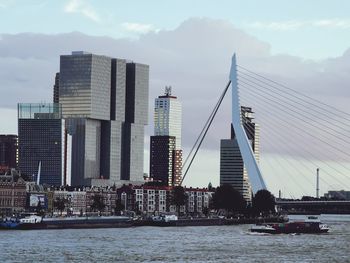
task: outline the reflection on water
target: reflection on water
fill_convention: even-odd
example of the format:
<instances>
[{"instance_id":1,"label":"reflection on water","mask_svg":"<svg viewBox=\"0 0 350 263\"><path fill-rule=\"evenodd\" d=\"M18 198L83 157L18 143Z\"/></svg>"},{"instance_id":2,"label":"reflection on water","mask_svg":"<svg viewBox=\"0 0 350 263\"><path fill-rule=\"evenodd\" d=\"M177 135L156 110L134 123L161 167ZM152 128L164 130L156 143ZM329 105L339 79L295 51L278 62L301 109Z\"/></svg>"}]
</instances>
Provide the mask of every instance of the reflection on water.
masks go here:
<instances>
[{"instance_id":1,"label":"reflection on water","mask_svg":"<svg viewBox=\"0 0 350 263\"><path fill-rule=\"evenodd\" d=\"M149 227L110 229L63 230L15 231L0 231L0 262L114 262L118 261L123 262L350 262L350 215L341 216L335 215L322 215L321 220L329 225L332 229L329 234L315 235L306 234L298 235L277 235L253 234L249 232L249 225L231 226L185 227L171 227L167 228Z\"/></svg>"}]
</instances>

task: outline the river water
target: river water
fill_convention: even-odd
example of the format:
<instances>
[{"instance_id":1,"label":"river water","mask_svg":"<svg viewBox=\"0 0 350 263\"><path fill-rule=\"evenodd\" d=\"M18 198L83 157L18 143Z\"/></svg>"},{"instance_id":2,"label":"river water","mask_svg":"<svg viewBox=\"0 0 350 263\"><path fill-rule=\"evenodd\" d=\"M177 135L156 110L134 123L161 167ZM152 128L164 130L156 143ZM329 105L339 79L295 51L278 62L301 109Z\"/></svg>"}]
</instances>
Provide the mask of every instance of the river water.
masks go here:
<instances>
[{"instance_id":1,"label":"river water","mask_svg":"<svg viewBox=\"0 0 350 263\"><path fill-rule=\"evenodd\" d=\"M350 215L321 216L321 221L331 226L331 233L319 235L314 234L288 235L283 234L277 235L253 234L249 232L250 225L227 226L191 227L145 227L106 229L64 230L0 231L0 263L11 262L350 262ZM301 218L299 215L293 218Z\"/></svg>"}]
</instances>

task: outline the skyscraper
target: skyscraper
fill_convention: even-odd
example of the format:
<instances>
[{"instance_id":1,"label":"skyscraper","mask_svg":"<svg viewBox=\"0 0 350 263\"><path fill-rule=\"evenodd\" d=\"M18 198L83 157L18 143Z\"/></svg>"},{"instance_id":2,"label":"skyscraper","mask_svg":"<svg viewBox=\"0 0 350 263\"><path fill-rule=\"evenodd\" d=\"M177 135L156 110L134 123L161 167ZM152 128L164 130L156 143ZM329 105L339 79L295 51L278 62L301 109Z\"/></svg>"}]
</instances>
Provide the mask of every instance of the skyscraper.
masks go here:
<instances>
[{"instance_id":1,"label":"skyscraper","mask_svg":"<svg viewBox=\"0 0 350 263\"><path fill-rule=\"evenodd\" d=\"M240 192L246 201L251 201L252 191L247 172L245 168L238 144L233 127L231 125L231 139L225 139L221 140L220 149L220 185L227 184L231 184L234 188ZM259 125L253 122L253 112L251 108L241 106L241 113L242 123L248 139L250 143L254 153L256 160L259 161Z\"/></svg>"},{"instance_id":2,"label":"skyscraper","mask_svg":"<svg viewBox=\"0 0 350 263\"><path fill-rule=\"evenodd\" d=\"M55 80L53 88L53 103L59 103L59 73L56 73L55 78Z\"/></svg>"},{"instance_id":3,"label":"skyscraper","mask_svg":"<svg viewBox=\"0 0 350 263\"><path fill-rule=\"evenodd\" d=\"M181 117L182 111L181 104L177 99L177 97L171 94L171 87L165 87L165 95L157 97L155 101L154 118L154 136L151 136L150 155L150 177L156 181L160 181L165 185L172 186L177 185L181 182L182 164L181 135Z\"/></svg>"},{"instance_id":4,"label":"skyscraper","mask_svg":"<svg viewBox=\"0 0 350 263\"><path fill-rule=\"evenodd\" d=\"M35 180L39 170L39 163L41 164L40 183L45 184L59 186L63 184L62 153L62 148L64 144L64 139L63 135L64 129L64 121L61 117L61 108L59 104L18 104L18 140L19 168L22 174L29 176L34 175Z\"/></svg>"},{"instance_id":5,"label":"skyscraper","mask_svg":"<svg viewBox=\"0 0 350 263\"><path fill-rule=\"evenodd\" d=\"M66 162L72 166L67 168L71 173L71 185L103 185L120 184L123 180L142 181L143 175L143 153L144 127L147 123L148 101L148 75L149 69L147 65L128 63L124 60L86 53L81 51L61 56L59 79L59 101L62 105L62 115L66 119L67 139L67 155L71 161Z\"/></svg>"},{"instance_id":6,"label":"skyscraper","mask_svg":"<svg viewBox=\"0 0 350 263\"><path fill-rule=\"evenodd\" d=\"M174 136L176 139L176 149L181 149L181 144L182 112L182 107L176 96L171 95L171 87L165 87L165 95L157 97L155 101L154 116L154 130L155 136Z\"/></svg>"},{"instance_id":7,"label":"skyscraper","mask_svg":"<svg viewBox=\"0 0 350 263\"><path fill-rule=\"evenodd\" d=\"M140 181L143 175L144 145L144 126L148 124L148 104L149 82L149 66L147 65L132 62L126 64L126 89L125 112L125 121L123 125L123 132L122 136L123 140L122 153L122 179L125 180Z\"/></svg>"},{"instance_id":8,"label":"skyscraper","mask_svg":"<svg viewBox=\"0 0 350 263\"><path fill-rule=\"evenodd\" d=\"M18 139L17 135L0 135L0 172L12 168L17 168L17 145Z\"/></svg>"}]
</instances>

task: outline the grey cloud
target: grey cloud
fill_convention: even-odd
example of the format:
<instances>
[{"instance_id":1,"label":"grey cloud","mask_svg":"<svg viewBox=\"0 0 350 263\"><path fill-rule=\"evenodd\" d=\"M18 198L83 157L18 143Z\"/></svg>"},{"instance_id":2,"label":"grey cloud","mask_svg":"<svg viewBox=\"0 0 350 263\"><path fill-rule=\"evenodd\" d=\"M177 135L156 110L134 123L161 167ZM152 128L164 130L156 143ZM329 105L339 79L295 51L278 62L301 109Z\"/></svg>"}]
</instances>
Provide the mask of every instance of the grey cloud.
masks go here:
<instances>
[{"instance_id":1,"label":"grey cloud","mask_svg":"<svg viewBox=\"0 0 350 263\"><path fill-rule=\"evenodd\" d=\"M53 82L55 73L59 68L59 55L69 53L73 50L85 50L90 52L128 59L151 65L150 80L150 125L148 130L149 134L153 133L152 119L154 98L162 93L165 85L172 85L174 94L183 102L183 143L187 148L191 146L228 80L228 75L232 53L237 52L239 64L289 86L311 95L317 93L317 97L330 103L341 106L344 110L348 110L348 106L343 99L350 96L348 86L350 76L349 72L350 49L341 57L317 62L304 60L300 58L282 54L278 55L270 55L270 45L255 38L236 28L231 24L225 21L219 20L193 18L185 21L180 26L173 30L163 30L146 34L136 40L89 36L78 32L53 35L26 33L13 35L3 34L0 39L0 67L1 91L0 104L2 108L15 108L17 102L51 100ZM218 149L219 139L229 137L230 109L229 98L226 98L204 145L205 148ZM329 94L334 95L329 102Z\"/></svg>"}]
</instances>

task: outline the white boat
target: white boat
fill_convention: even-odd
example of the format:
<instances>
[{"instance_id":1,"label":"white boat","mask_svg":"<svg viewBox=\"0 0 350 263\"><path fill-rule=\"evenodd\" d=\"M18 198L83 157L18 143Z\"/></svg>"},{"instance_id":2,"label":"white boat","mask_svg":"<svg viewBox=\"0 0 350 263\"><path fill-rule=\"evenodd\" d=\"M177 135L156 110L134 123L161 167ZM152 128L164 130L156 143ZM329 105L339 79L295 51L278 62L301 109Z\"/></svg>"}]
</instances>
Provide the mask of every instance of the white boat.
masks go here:
<instances>
[{"instance_id":1,"label":"white boat","mask_svg":"<svg viewBox=\"0 0 350 263\"><path fill-rule=\"evenodd\" d=\"M256 224L258 225L253 225L251 228L251 232L264 233L275 233L276 231L276 229L270 225L266 224Z\"/></svg>"},{"instance_id":2,"label":"white boat","mask_svg":"<svg viewBox=\"0 0 350 263\"><path fill-rule=\"evenodd\" d=\"M42 221L42 217L40 216L34 215L30 215L20 219L20 224L34 224L41 223Z\"/></svg>"}]
</instances>

